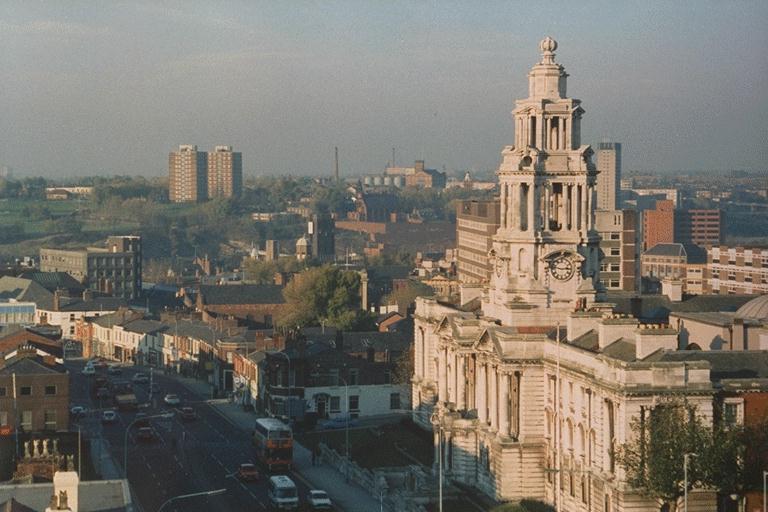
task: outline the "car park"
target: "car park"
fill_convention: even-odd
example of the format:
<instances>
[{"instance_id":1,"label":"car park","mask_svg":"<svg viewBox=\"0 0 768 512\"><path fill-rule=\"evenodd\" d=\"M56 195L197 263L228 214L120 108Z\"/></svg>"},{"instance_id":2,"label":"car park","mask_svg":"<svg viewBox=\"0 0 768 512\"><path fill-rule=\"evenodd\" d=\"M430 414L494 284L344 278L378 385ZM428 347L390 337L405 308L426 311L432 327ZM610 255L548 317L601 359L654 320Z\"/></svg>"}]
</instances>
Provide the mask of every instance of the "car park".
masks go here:
<instances>
[{"instance_id":1,"label":"car park","mask_svg":"<svg viewBox=\"0 0 768 512\"><path fill-rule=\"evenodd\" d=\"M239 466L237 473L238 478L244 481L257 481L259 478L259 471L253 463L244 463Z\"/></svg>"},{"instance_id":2,"label":"car park","mask_svg":"<svg viewBox=\"0 0 768 512\"><path fill-rule=\"evenodd\" d=\"M191 421L196 419L197 417L195 412L193 408L191 407L182 407L180 410L180 416L182 420L187 421Z\"/></svg>"},{"instance_id":3,"label":"car park","mask_svg":"<svg viewBox=\"0 0 768 512\"><path fill-rule=\"evenodd\" d=\"M164 402L168 405L178 405L182 402L181 401L178 395L174 394L167 394L164 398Z\"/></svg>"},{"instance_id":4,"label":"car park","mask_svg":"<svg viewBox=\"0 0 768 512\"><path fill-rule=\"evenodd\" d=\"M332 503L328 495L325 491L316 489L314 490L310 490L307 496L306 500L307 504L311 510L332 510Z\"/></svg>"},{"instance_id":5,"label":"car park","mask_svg":"<svg viewBox=\"0 0 768 512\"><path fill-rule=\"evenodd\" d=\"M116 422L117 420L117 413L113 410L106 410L102 412L102 417L101 419L102 423L110 424Z\"/></svg>"}]
</instances>

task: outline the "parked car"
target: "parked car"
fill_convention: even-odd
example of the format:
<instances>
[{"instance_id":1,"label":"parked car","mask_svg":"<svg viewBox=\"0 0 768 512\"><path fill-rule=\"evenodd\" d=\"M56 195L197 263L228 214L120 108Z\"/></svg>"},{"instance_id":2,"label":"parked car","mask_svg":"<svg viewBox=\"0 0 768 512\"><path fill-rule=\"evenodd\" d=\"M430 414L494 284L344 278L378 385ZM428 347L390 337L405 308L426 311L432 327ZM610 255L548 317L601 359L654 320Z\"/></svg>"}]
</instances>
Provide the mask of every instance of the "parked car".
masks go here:
<instances>
[{"instance_id":1,"label":"parked car","mask_svg":"<svg viewBox=\"0 0 768 512\"><path fill-rule=\"evenodd\" d=\"M357 425L357 420L353 418L349 418L345 415L341 415L318 423L318 428L327 430L336 429L344 429L348 427L353 427Z\"/></svg>"},{"instance_id":2,"label":"parked car","mask_svg":"<svg viewBox=\"0 0 768 512\"><path fill-rule=\"evenodd\" d=\"M96 372L94 365L86 364L81 373L84 375L94 375Z\"/></svg>"},{"instance_id":3,"label":"parked car","mask_svg":"<svg viewBox=\"0 0 768 512\"><path fill-rule=\"evenodd\" d=\"M112 395L111 394L110 390L106 387L99 387L96 392L96 398L100 399L104 399L108 398Z\"/></svg>"},{"instance_id":4,"label":"parked car","mask_svg":"<svg viewBox=\"0 0 768 512\"><path fill-rule=\"evenodd\" d=\"M180 398L175 394L167 394L164 398L164 402L168 405L179 405L181 402Z\"/></svg>"},{"instance_id":5,"label":"parked car","mask_svg":"<svg viewBox=\"0 0 768 512\"><path fill-rule=\"evenodd\" d=\"M244 463L239 466L237 473L238 478L244 481L257 481L259 478L259 471L253 463Z\"/></svg>"},{"instance_id":6,"label":"parked car","mask_svg":"<svg viewBox=\"0 0 768 512\"><path fill-rule=\"evenodd\" d=\"M193 408L191 407L182 407L180 410L180 416L182 420L188 421L195 420L197 417L195 412Z\"/></svg>"},{"instance_id":7,"label":"parked car","mask_svg":"<svg viewBox=\"0 0 768 512\"><path fill-rule=\"evenodd\" d=\"M148 442L154 440L154 430L150 427L139 427L137 434L137 440Z\"/></svg>"},{"instance_id":8,"label":"parked car","mask_svg":"<svg viewBox=\"0 0 768 512\"><path fill-rule=\"evenodd\" d=\"M102 417L101 419L102 423L110 424L116 422L117 418L117 413L113 410L106 410L102 412Z\"/></svg>"},{"instance_id":9,"label":"parked car","mask_svg":"<svg viewBox=\"0 0 768 512\"><path fill-rule=\"evenodd\" d=\"M143 373L139 372L140 373L136 373L132 378L132 381L137 384L141 384L148 383L149 379L147 375Z\"/></svg>"},{"instance_id":10,"label":"parked car","mask_svg":"<svg viewBox=\"0 0 768 512\"><path fill-rule=\"evenodd\" d=\"M86 407L78 405L74 405L76 406L71 407L70 412L71 417L76 420L77 419L86 415L88 411Z\"/></svg>"},{"instance_id":11,"label":"parked car","mask_svg":"<svg viewBox=\"0 0 768 512\"><path fill-rule=\"evenodd\" d=\"M107 370L108 375L121 375L122 373L122 368L118 366L114 365L110 365Z\"/></svg>"},{"instance_id":12,"label":"parked car","mask_svg":"<svg viewBox=\"0 0 768 512\"><path fill-rule=\"evenodd\" d=\"M312 510L332 510L332 503L329 496L325 491L321 490L310 490L308 494L306 499L307 503Z\"/></svg>"}]
</instances>

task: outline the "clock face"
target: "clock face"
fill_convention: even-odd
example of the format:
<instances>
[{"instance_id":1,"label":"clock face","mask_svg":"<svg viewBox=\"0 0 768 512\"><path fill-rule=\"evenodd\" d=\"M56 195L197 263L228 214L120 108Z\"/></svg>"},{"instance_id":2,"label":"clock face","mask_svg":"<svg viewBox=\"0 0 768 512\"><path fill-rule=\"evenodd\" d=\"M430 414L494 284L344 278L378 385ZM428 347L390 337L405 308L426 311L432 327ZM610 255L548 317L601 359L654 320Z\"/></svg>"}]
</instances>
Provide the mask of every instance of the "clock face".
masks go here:
<instances>
[{"instance_id":1,"label":"clock face","mask_svg":"<svg viewBox=\"0 0 768 512\"><path fill-rule=\"evenodd\" d=\"M550 263L550 270L553 277L561 281L567 281L573 276L575 269L574 264L571 259L566 256L559 256Z\"/></svg>"}]
</instances>

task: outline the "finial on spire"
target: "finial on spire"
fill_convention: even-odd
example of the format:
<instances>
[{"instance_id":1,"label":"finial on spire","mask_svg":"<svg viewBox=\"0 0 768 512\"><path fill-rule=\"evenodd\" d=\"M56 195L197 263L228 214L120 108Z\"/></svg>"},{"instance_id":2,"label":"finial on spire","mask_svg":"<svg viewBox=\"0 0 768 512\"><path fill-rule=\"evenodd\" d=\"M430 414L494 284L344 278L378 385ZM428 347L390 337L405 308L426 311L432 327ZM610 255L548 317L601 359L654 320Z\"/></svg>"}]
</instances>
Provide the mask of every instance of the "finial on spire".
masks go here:
<instances>
[{"instance_id":1,"label":"finial on spire","mask_svg":"<svg viewBox=\"0 0 768 512\"><path fill-rule=\"evenodd\" d=\"M558 46L557 42L553 39L551 37L547 36L540 42L539 47L542 53L543 57L542 63L547 64L554 64L554 52Z\"/></svg>"}]
</instances>

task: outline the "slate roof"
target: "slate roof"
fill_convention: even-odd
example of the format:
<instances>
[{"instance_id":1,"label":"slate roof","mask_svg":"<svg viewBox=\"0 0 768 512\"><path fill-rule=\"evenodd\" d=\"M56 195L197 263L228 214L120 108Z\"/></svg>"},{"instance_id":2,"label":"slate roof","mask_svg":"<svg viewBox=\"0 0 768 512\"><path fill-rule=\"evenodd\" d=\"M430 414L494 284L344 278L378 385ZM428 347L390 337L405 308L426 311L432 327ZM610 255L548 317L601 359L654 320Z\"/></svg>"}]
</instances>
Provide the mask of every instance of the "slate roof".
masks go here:
<instances>
[{"instance_id":1,"label":"slate roof","mask_svg":"<svg viewBox=\"0 0 768 512\"><path fill-rule=\"evenodd\" d=\"M682 243L660 243L645 251L642 255L652 256L675 257L687 257L687 253Z\"/></svg>"},{"instance_id":2,"label":"slate roof","mask_svg":"<svg viewBox=\"0 0 768 512\"><path fill-rule=\"evenodd\" d=\"M0 368L0 375L12 375L10 374L25 375L56 374L66 373L66 368L62 365L50 365L42 362L41 358L37 357L17 357L6 361L4 367Z\"/></svg>"},{"instance_id":3,"label":"slate roof","mask_svg":"<svg viewBox=\"0 0 768 512\"><path fill-rule=\"evenodd\" d=\"M48 301L52 301L53 294L40 285L32 280L7 276L3 276L0 280L0 299L14 299L18 301L31 302L38 304Z\"/></svg>"},{"instance_id":4,"label":"slate roof","mask_svg":"<svg viewBox=\"0 0 768 512\"><path fill-rule=\"evenodd\" d=\"M639 316L642 321L667 321L670 312L735 312L740 307L756 297L752 295L702 295L687 297L681 302L673 302L665 295L643 295L636 297L623 293L608 293L604 302L616 304L615 313L633 314L633 301L639 301Z\"/></svg>"},{"instance_id":5,"label":"slate roof","mask_svg":"<svg viewBox=\"0 0 768 512\"><path fill-rule=\"evenodd\" d=\"M123 327L126 330L132 332L145 334L149 334L168 330L168 325L162 322L154 320L138 319L127 322Z\"/></svg>"},{"instance_id":6,"label":"slate roof","mask_svg":"<svg viewBox=\"0 0 768 512\"><path fill-rule=\"evenodd\" d=\"M397 332L361 331L363 332L343 332L343 352L365 352L369 347L373 348L376 352L391 351L400 351L407 350L411 344L412 332L410 337L403 333Z\"/></svg>"},{"instance_id":7,"label":"slate roof","mask_svg":"<svg viewBox=\"0 0 768 512\"><path fill-rule=\"evenodd\" d=\"M580 336L571 341L569 344L589 351L597 352L599 348L599 336L597 332L593 328Z\"/></svg>"},{"instance_id":8,"label":"slate roof","mask_svg":"<svg viewBox=\"0 0 768 512\"><path fill-rule=\"evenodd\" d=\"M0 504L0 512L36 512L35 510L25 505L20 503L13 498Z\"/></svg>"},{"instance_id":9,"label":"slate roof","mask_svg":"<svg viewBox=\"0 0 768 512\"><path fill-rule=\"evenodd\" d=\"M39 284L49 291L53 292L58 289L75 290L84 290L85 286L72 276L65 272L51 272L27 271L17 276L20 278L29 279Z\"/></svg>"},{"instance_id":10,"label":"slate roof","mask_svg":"<svg viewBox=\"0 0 768 512\"><path fill-rule=\"evenodd\" d=\"M627 362L632 362L636 360L636 346L635 341L627 338L620 338L604 348L602 352L605 356Z\"/></svg>"},{"instance_id":11,"label":"slate roof","mask_svg":"<svg viewBox=\"0 0 768 512\"><path fill-rule=\"evenodd\" d=\"M59 311L66 312L99 311L115 311L121 307L125 307L128 303L125 299L116 297L97 297L85 301L80 298L61 297ZM49 305L44 305L38 304L38 308L52 311L53 303L52 297Z\"/></svg>"},{"instance_id":12,"label":"slate roof","mask_svg":"<svg viewBox=\"0 0 768 512\"><path fill-rule=\"evenodd\" d=\"M283 287L276 285L203 285L198 288L205 305L229 305L252 304L281 304L285 302L282 293Z\"/></svg>"},{"instance_id":13,"label":"slate roof","mask_svg":"<svg viewBox=\"0 0 768 512\"><path fill-rule=\"evenodd\" d=\"M768 379L768 351L692 351L663 351L649 355L646 361L681 362L708 361L711 366L711 380L718 381L724 379Z\"/></svg>"}]
</instances>

